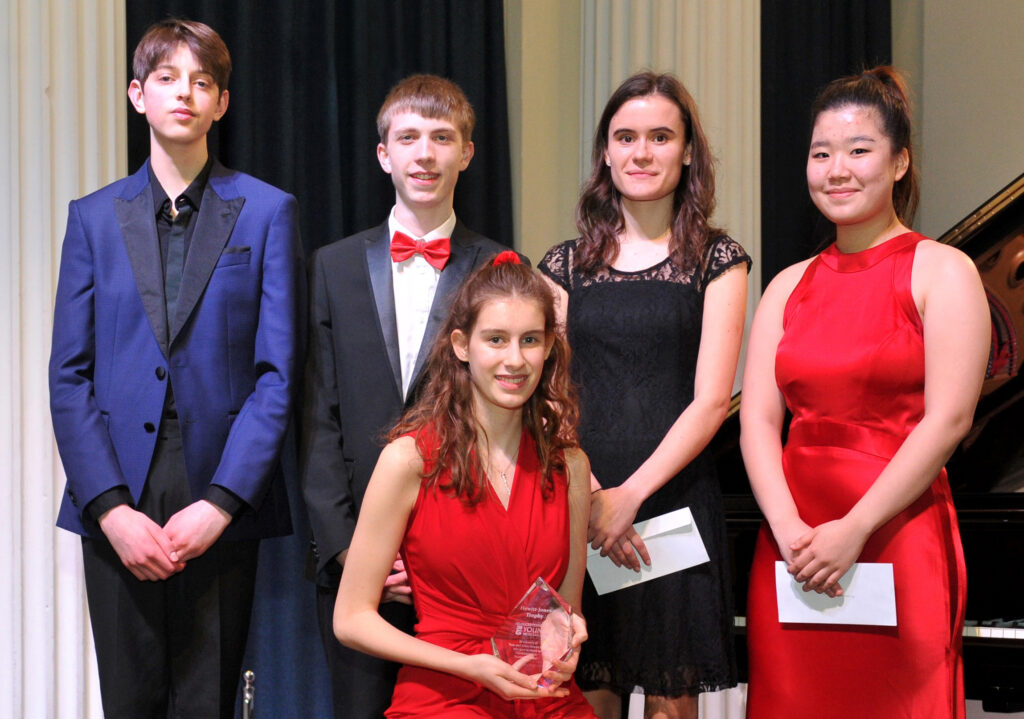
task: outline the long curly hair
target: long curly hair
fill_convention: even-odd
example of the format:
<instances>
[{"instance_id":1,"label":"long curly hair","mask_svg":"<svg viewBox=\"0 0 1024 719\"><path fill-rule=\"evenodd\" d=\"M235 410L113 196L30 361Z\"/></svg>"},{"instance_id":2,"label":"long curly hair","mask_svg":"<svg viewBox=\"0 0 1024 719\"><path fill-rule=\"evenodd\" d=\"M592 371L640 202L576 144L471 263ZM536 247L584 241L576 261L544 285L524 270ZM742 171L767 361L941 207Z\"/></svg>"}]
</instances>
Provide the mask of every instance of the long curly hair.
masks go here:
<instances>
[{"instance_id":1,"label":"long curly hair","mask_svg":"<svg viewBox=\"0 0 1024 719\"><path fill-rule=\"evenodd\" d=\"M831 110L836 110L849 106L872 107L879 113L882 129L890 141L893 155L906 148L908 155L908 168L903 177L894 184L892 195L895 212L902 223L909 226L913 221L919 201L919 179L912 142L912 112L906 80L901 72L892 66L880 65L857 74L836 79L829 83L816 98L811 108L811 131L821 113Z\"/></svg>"},{"instance_id":2,"label":"long curly hair","mask_svg":"<svg viewBox=\"0 0 1024 719\"><path fill-rule=\"evenodd\" d=\"M459 360L453 350L451 335L456 330L471 335L481 311L490 302L514 297L534 301L542 310L547 338L553 340L551 350L544 364L537 388L523 406L522 421L535 441L542 471L542 495L550 498L554 487L553 472L565 472L564 450L577 446L578 405L576 393L569 375L570 348L557 326L553 292L537 272L517 261L496 264L489 262L478 268L458 290L446 321L438 333L426 366L427 381L416 402L388 433L389 441L412 432L422 453L426 448L424 479L472 505L484 498L487 478L475 448L479 427L473 409L473 389L468 364ZM425 430L430 440L422 443L418 440ZM440 478L446 471L451 477L442 483Z\"/></svg>"},{"instance_id":3,"label":"long curly hair","mask_svg":"<svg viewBox=\"0 0 1024 719\"><path fill-rule=\"evenodd\" d=\"M624 230L621 195L613 183L610 168L604 163L604 155L609 143L609 129L612 118L625 103L635 98L659 95L673 102L680 110L691 157L691 165L682 167L682 173L674 194L674 216L672 221L669 254L673 262L681 268L702 268L712 241L725 233L709 223L715 206L714 160L699 118L695 101L680 81L673 75L644 71L627 78L611 95L600 118L593 145L591 175L585 184L575 211L576 226L581 236L575 262L576 268L583 273L593 273L613 263L619 251L617 235Z\"/></svg>"}]
</instances>

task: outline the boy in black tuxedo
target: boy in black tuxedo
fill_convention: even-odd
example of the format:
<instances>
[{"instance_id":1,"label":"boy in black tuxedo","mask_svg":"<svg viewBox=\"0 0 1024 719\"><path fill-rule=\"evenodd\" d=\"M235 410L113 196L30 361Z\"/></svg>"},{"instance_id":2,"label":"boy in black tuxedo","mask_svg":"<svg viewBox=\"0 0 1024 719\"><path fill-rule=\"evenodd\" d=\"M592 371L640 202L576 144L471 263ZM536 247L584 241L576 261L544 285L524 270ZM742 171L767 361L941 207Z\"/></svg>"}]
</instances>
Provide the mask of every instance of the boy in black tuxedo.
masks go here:
<instances>
[{"instance_id":1,"label":"boy in black tuxedo","mask_svg":"<svg viewBox=\"0 0 1024 719\"><path fill-rule=\"evenodd\" d=\"M311 260L310 333L301 465L303 491L314 535L313 552L316 561L319 623L331 676L336 719L379 719L389 704L398 666L343 647L334 636L332 621L338 582L365 489L382 448L382 436L412 401L422 380L421 370L456 289L472 269L505 248L458 223L452 207L456 181L473 157L474 112L461 90L451 81L432 75L415 75L402 80L389 93L378 114L378 161L395 186L395 206L383 224L321 248ZM381 613L395 625L411 633L414 621L408 581L398 557L381 599Z\"/></svg>"}]
</instances>

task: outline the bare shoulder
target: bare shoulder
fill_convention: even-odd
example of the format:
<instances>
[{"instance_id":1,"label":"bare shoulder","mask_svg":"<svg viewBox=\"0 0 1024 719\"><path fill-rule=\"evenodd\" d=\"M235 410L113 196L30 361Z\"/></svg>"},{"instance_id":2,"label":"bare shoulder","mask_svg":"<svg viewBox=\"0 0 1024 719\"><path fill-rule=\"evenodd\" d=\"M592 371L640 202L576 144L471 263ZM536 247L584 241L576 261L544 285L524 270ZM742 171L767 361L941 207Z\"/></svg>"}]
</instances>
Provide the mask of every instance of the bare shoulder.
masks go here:
<instances>
[{"instance_id":1,"label":"bare shoulder","mask_svg":"<svg viewBox=\"0 0 1024 719\"><path fill-rule=\"evenodd\" d=\"M976 267L973 261L967 254L956 248L927 238L918 243L914 260L914 273L922 273L927 277L945 278L965 275L972 278L978 275Z\"/></svg>"},{"instance_id":2,"label":"bare shoulder","mask_svg":"<svg viewBox=\"0 0 1024 719\"><path fill-rule=\"evenodd\" d=\"M584 482L589 486L590 465L588 458L581 448L575 447L570 449L565 450L565 458L568 477L571 486L577 480Z\"/></svg>"},{"instance_id":3,"label":"bare shoulder","mask_svg":"<svg viewBox=\"0 0 1024 719\"><path fill-rule=\"evenodd\" d=\"M763 308L775 308L780 312L801 279L814 258L810 258L785 268L774 277L764 291L759 306L759 312Z\"/></svg>"},{"instance_id":4,"label":"bare shoulder","mask_svg":"<svg viewBox=\"0 0 1024 719\"><path fill-rule=\"evenodd\" d=\"M912 292L920 310L925 317L928 309L938 307L939 316L952 312L959 312L969 307L980 308L987 305L979 273L972 259L959 249L931 240L922 240L918 245L914 257L911 282Z\"/></svg>"},{"instance_id":5,"label":"bare shoulder","mask_svg":"<svg viewBox=\"0 0 1024 719\"><path fill-rule=\"evenodd\" d=\"M773 278L764 294L772 293L779 294L783 294L787 297L797 285L811 263L816 258L812 257L783 269Z\"/></svg>"},{"instance_id":6,"label":"bare shoulder","mask_svg":"<svg viewBox=\"0 0 1024 719\"><path fill-rule=\"evenodd\" d=\"M416 483L418 485L424 469L424 463L416 444L415 438L411 436L405 436L395 439L383 448L373 475L381 474Z\"/></svg>"}]
</instances>

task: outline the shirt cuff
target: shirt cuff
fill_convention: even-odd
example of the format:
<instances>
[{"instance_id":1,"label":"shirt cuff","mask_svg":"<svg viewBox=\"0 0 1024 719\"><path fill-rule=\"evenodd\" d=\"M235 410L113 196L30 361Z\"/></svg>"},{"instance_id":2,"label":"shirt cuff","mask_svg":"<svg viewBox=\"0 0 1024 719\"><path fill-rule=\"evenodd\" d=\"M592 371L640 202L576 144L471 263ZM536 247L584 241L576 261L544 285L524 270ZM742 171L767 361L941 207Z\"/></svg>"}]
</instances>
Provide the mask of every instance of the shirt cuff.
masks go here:
<instances>
[{"instance_id":1,"label":"shirt cuff","mask_svg":"<svg viewBox=\"0 0 1024 719\"><path fill-rule=\"evenodd\" d=\"M127 504L134 509L134 501L130 491L126 486L120 485L102 493L95 498L86 506L85 511L94 521L99 522L99 519L108 511L122 504Z\"/></svg>"},{"instance_id":2,"label":"shirt cuff","mask_svg":"<svg viewBox=\"0 0 1024 719\"><path fill-rule=\"evenodd\" d=\"M247 505L242 499L229 490L219 485L214 484L210 484L207 489L205 499L221 509L227 512L233 519L236 518L246 509Z\"/></svg>"}]
</instances>

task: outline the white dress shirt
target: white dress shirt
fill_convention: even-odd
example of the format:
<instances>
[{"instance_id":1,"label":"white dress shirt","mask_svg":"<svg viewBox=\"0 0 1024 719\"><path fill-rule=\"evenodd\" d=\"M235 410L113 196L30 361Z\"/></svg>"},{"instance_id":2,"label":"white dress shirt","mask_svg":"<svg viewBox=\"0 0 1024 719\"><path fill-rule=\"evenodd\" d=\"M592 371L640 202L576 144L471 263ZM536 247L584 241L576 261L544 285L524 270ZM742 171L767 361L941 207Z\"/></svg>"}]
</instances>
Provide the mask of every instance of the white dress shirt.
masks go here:
<instances>
[{"instance_id":1,"label":"white dress shirt","mask_svg":"<svg viewBox=\"0 0 1024 719\"><path fill-rule=\"evenodd\" d=\"M398 337L403 397L407 397L441 272L430 265L422 255L418 253L404 261L391 263ZM395 232L400 232L412 238L427 241L450 236L457 222L453 211L444 223L421 237L405 227L396 219L393 208L388 221L390 238L394 237Z\"/></svg>"}]
</instances>

